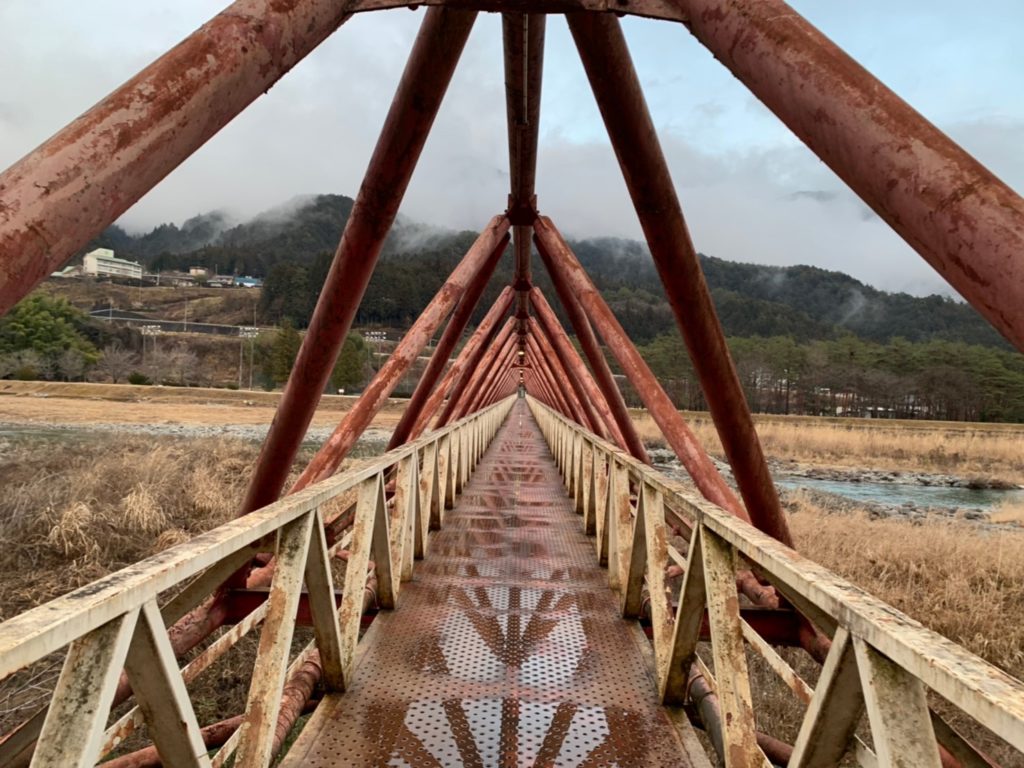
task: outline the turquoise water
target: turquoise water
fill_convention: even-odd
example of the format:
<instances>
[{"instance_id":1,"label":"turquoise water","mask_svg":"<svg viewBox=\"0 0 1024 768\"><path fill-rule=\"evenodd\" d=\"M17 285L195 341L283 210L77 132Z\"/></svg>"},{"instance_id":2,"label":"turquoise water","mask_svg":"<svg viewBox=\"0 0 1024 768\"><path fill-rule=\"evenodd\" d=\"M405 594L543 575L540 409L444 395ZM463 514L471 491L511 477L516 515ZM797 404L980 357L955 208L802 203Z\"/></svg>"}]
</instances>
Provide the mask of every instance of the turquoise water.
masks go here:
<instances>
[{"instance_id":1,"label":"turquoise water","mask_svg":"<svg viewBox=\"0 0 1024 768\"><path fill-rule=\"evenodd\" d=\"M798 489L803 488L837 494L853 500L893 505L901 505L908 503L923 507L951 507L987 510L1003 502L1024 502L1024 490L971 489L967 488L879 482L850 482L804 478L792 478L782 477L776 479L777 485L786 489Z\"/></svg>"}]
</instances>

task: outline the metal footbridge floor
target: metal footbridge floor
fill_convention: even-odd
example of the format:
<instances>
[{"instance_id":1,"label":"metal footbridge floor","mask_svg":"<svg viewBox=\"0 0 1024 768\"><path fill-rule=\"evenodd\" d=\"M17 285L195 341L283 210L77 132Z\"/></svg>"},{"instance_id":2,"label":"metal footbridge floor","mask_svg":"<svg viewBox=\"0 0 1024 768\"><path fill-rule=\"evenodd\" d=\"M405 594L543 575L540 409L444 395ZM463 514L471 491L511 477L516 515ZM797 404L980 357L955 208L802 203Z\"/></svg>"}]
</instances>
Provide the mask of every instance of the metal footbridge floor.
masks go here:
<instances>
[{"instance_id":1,"label":"metal footbridge floor","mask_svg":"<svg viewBox=\"0 0 1024 768\"><path fill-rule=\"evenodd\" d=\"M489 448L456 505L432 539L426 559L416 567L414 580L403 588L398 611L379 614L348 692L326 696L284 759L282 766L579 766L687 766L675 729L658 703L643 638L632 623L621 618L615 596L563 488L556 466L525 402L519 401Z\"/></svg>"}]
</instances>

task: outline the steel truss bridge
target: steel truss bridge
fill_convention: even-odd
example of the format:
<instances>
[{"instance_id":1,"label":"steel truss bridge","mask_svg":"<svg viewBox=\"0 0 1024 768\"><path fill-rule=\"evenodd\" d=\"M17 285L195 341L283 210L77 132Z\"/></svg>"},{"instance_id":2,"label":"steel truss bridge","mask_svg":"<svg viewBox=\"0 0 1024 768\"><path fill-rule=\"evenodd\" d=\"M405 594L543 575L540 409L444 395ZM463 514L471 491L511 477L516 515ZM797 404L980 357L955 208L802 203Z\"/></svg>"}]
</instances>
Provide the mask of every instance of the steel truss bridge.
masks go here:
<instances>
[{"instance_id":1,"label":"steel truss bridge","mask_svg":"<svg viewBox=\"0 0 1024 768\"><path fill-rule=\"evenodd\" d=\"M795 552L617 17L632 14L682 24L1017 348L1024 349L1024 200L779 0L239 0L0 176L0 312L6 311L128 208L356 12L429 5L237 520L0 624L0 676L10 676L63 652L63 670L47 704L0 740L0 766L257 766L280 765L664 766L993 766L934 706L939 699L1024 757L1024 685ZM290 488L286 480L478 12L502 13L511 183L506 208L492 219L343 421ZM546 15L566 17L679 327L701 383L739 491L727 484L638 353L552 221L539 214L534 190ZM198 722L189 687L249 635L257 645L245 712L213 724ZM384 455L336 473L349 450L441 324L444 332ZM605 358L607 349L638 393L693 481L682 485L653 470ZM756 655L775 673L803 712L795 739L760 732L762 697L751 685L748 663ZM459 349L480 297L511 242L515 276ZM543 260L580 351L530 276L533 246ZM776 649L794 647L820 664L815 681L804 680ZM296 628L312 628L307 646L296 641Z\"/></svg>"}]
</instances>

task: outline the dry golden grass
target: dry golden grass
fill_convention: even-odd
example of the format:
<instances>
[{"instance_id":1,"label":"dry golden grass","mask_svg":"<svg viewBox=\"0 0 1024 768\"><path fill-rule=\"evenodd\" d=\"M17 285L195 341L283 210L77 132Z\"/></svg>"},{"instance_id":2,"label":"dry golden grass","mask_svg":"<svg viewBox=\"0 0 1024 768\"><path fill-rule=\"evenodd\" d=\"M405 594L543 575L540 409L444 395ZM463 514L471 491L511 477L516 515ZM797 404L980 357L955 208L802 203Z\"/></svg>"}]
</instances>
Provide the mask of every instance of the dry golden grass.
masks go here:
<instances>
[{"instance_id":1,"label":"dry golden grass","mask_svg":"<svg viewBox=\"0 0 1024 768\"><path fill-rule=\"evenodd\" d=\"M1024 503L1004 502L996 506L989 516L991 521L997 523L1024 525Z\"/></svg>"},{"instance_id":2,"label":"dry golden grass","mask_svg":"<svg viewBox=\"0 0 1024 768\"><path fill-rule=\"evenodd\" d=\"M0 422L19 424L59 423L80 424L105 423L126 424L255 425L270 424L282 393L256 391L201 388L186 388L84 383L44 382L21 382L0 380ZM324 395L311 422L316 427L335 426L357 399L349 396ZM406 400L388 401L374 420L372 426L383 428L394 427L403 412Z\"/></svg>"},{"instance_id":3,"label":"dry golden grass","mask_svg":"<svg viewBox=\"0 0 1024 768\"><path fill-rule=\"evenodd\" d=\"M84 438L70 434L67 439L0 441L0 477L4 478L0 498L0 621L206 531L236 516L260 444L241 440L213 438L191 440L100 435ZM255 653L255 641L251 638L209 670L193 688L193 697L203 724L242 711ZM59 673L62 655L57 653L4 681L0 688L0 734L22 721L46 701Z\"/></svg>"},{"instance_id":4,"label":"dry golden grass","mask_svg":"<svg viewBox=\"0 0 1024 768\"><path fill-rule=\"evenodd\" d=\"M0 616L6 618L217 525L235 515L258 445L237 440L213 439L202 441L164 440L136 437L101 437L85 440L30 442L19 440L0 455L4 486L0 502Z\"/></svg>"},{"instance_id":5,"label":"dry golden grass","mask_svg":"<svg viewBox=\"0 0 1024 768\"><path fill-rule=\"evenodd\" d=\"M790 496L791 526L800 552L1016 677L1024 680L1024 625L1017 618L1024 614L1024 531L990 531L966 522L929 522L921 524L892 520L870 520L866 514L832 515L825 512L806 496L798 493ZM797 733L803 709L758 656L748 653L760 728L792 743ZM948 722L1002 765L1016 765L1020 755L937 696L931 696L931 704ZM801 651L781 649L782 656L813 686L820 668Z\"/></svg>"},{"instance_id":6,"label":"dry golden grass","mask_svg":"<svg viewBox=\"0 0 1024 768\"><path fill-rule=\"evenodd\" d=\"M1024 614L1024 532L987 530L971 523L931 521L921 524L892 520L871 520L865 515L831 515L823 512L803 494L792 494L790 522L799 551L931 628L1019 678L1024 678L1024 623L1017 619Z\"/></svg>"},{"instance_id":7,"label":"dry golden grass","mask_svg":"<svg viewBox=\"0 0 1024 768\"><path fill-rule=\"evenodd\" d=\"M866 469L913 471L989 476L1015 483L1024 482L1024 425L841 419L806 417L759 416L754 418L767 457L775 460ZM692 430L712 454L720 457L723 452L714 426L707 413L686 413L685 417ZM650 444L664 445L664 439L657 426L646 411L633 411L634 420L643 439Z\"/></svg>"}]
</instances>

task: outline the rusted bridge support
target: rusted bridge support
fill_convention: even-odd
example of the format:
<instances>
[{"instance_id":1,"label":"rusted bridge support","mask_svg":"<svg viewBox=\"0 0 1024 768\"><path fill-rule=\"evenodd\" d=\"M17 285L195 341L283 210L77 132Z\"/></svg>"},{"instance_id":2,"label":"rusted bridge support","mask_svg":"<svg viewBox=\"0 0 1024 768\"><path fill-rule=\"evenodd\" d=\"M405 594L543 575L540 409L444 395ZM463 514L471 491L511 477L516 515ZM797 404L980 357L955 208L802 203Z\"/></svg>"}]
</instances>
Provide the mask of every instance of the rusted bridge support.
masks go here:
<instances>
[{"instance_id":1,"label":"rusted bridge support","mask_svg":"<svg viewBox=\"0 0 1024 768\"><path fill-rule=\"evenodd\" d=\"M1 175L0 182L0 316L122 214L339 27L348 18L349 4L332 0L299 0L285 4L261 0L238 0Z\"/></svg>"},{"instance_id":2,"label":"rusted bridge support","mask_svg":"<svg viewBox=\"0 0 1024 768\"><path fill-rule=\"evenodd\" d=\"M525 348L526 352L525 357L527 364L537 377L538 384L551 401L551 408L560 413L567 419L572 419L572 412L561 393L557 389L553 388L547 371L538 360L532 345L526 344Z\"/></svg>"},{"instance_id":3,"label":"rusted bridge support","mask_svg":"<svg viewBox=\"0 0 1024 768\"><path fill-rule=\"evenodd\" d=\"M415 426L412 437L418 436L434 413L440 409L435 427L440 427L449 423L453 412L470 381L472 375L480 366L482 359L490 360L487 355L496 353L495 347L503 345L513 330L514 324L510 317L499 329L498 325L513 304L514 292L511 287L506 287L500 295L484 320L476 329L450 369L441 385L436 389ZM441 406L446 394L449 400Z\"/></svg>"},{"instance_id":4,"label":"rusted bridge support","mask_svg":"<svg viewBox=\"0 0 1024 768\"><path fill-rule=\"evenodd\" d=\"M510 171L509 215L513 223L515 261L513 283L516 290L516 315L521 325L528 311L527 293L532 281L530 262L532 240L529 232L536 210L535 186L546 18L545 14L528 14L516 12L502 13L503 44Z\"/></svg>"},{"instance_id":5,"label":"rusted bridge support","mask_svg":"<svg viewBox=\"0 0 1024 768\"><path fill-rule=\"evenodd\" d=\"M450 357L467 326L500 257L506 250L509 240L507 232L497 246L493 255L493 263L488 269L480 271L468 287L448 321L444 331L414 391L405 408L388 444L388 451L403 444L408 440L416 421L438 382L442 377Z\"/></svg>"},{"instance_id":6,"label":"rusted bridge support","mask_svg":"<svg viewBox=\"0 0 1024 768\"><path fill-rule=\"evenodd\" d=\"M782 0L676 0L688 19L687 28L893 229L1020 350L1024 348L1024 199L833 43Z\"/></svg>"},{"instance_id":7,"label":"rusted bridge support","mask_svg":"<svg viewBox=\"0 0 1024 768\"><path fill-rule=\"evenodd\" d=\"M552 361L557 364L558 373L564 375L563 386L575 396L594 433L608 440L610 434L606 422L595 401L600 399L600 392L587 390L588 373L578 355L559 325L549 331L548 326L539 322L536 317L530 317L527 322L530 333L541 343L544 353L552 355ZM530 293L531 304L536 310L535 292L539 293L535 287Z\"/></svg>"},{"instance_id":8,"label":"rusted bridge support","mask_svg":"<svg viewBox=\"0 0 1024 768\"><path fill-rule=\"evenodd\" d=\"M509 325L507 334L499 342L497 338L490 348L479 358L479 363L466 372L467 383L458 396L458 401L454 403L455 394L450 398L451 414L445 423L456 421L472 411L485 390L493 384L493 376L513 354L516 338L513 325ZM437 426L443 426L440 421Z\"/></svg>"},{"instance_id":9,"label":"rusted bridge support","mask_svg":"<svg viewBox=\"0 0 1024 768\"><path fill-rule=\"evenodd\" d=\"M507 247L509 223L505 216L496 216L488 224L428 305L423 310L361 395L299 477L292 490L297 491L334 473L356 441L369 425L442 322L471 285L479 283L481 291L495 269L498 259Z\"/></svg>"},{"instance_id":10,"label":"rusted bridge support","mask_svg":"<svg viewBox=\"0 0 1024 768\"><path fill-rule=\"evenodd\" d=\"M279 495L366 288L380 252L476 16L475 12L433 8L427 11L375 149L271 427L259 456L241 512L246 513L276 500Z\"/></svg>"},{"instance_id":11,"label":"rusted bridge support","mask_svg":"<svg viewBox=\"0 0 1024 768\"><path fill-rule=\"evenodd\" d=\"M625 449L636 458L650 465L650 460L645 447L637 432L621 392L615 382L614 377L589 321L577 298L566 285L561 273L551 261L551 257L538 238L537 246L560 301L568 317L590 367L617 426L625 441Z\"/></svg>"},{"instance_id":12,"label":"rusted bridge support","mask_svg":"<svg viewBox=\"0 0 1024 768\"><path fill-rule=\"evenodd\" d=\"M512 287L506 286L492 305L481 323L470 337L465 345L438 385L431 394L420 413L416 415L409 439L414 439L420 435L441 408L447 394L451 393L461 382L467 370L471 370L482 354L487 344L499 334L503 332L504 327L499 328L498 324L507 313L514 298Z\"/></svg>"},{"instance_id":13,"label":"rusted bridge support","mask_svg":"<svg viewBox=\"0 0 1024 768\"><path fill-rule=\"evenodd\" d=\"M529 330L526 340L528 347L532 347L534 358L543 368L551 386L556 389L556 393L564 398L569 408L572 418L592 432L597 432L597 427L592 421L589 413L573 386L569 384L570 375L565 369L547 338L537 330L535 318L529 318L527 326Z\"/></svg>"},{"instance_id":14,"label":"rusted bridge support","mask_svg":"<svg viewBox=\"0 0 1024 768\"><path fill-rule=\"evenodd\" d=\"M707 499L749 522L747 512L723 478L623 329L558 231L547 217L538 217L534 232L550 259L549 270L556 272L576 297L655 421L701 493Z\"/></svg>"},{"instance_id":15,"label":"rusted bridge support","mask_svg":"<svg viewBox=\"0 0 1024 768\"><path fill-rule=\"evenodd\" d=\"M465 414L470 414L479 409L487 399L501 384L515 356L515 337L510 337L499 352L490 371L490 375L481 375L477 380L474 393L470 398L469 393L475 385L471 384L466 390L466 400L463 408L459 408L459 419Z\"/></svg>"},{"instance_id":16,"label":"rusted bridge support","mask_svg":"<svg viewBox=\"0 0 1024 768\"><path fill-rule=\"evenodd\" d=\"M736 371L675 191L655 129L618 20L609 14L567 14L568 21L654 260L707 401L721 441L754 526L790 546L792 538Z\"/></svg>"},{"instance_id":17,"label":"rusted bridge support","mask_svg":"<svg viewBox=\"0 0 1024 768\"><path fill-rule=\"evenodd\" d=\"M535 287L530 292L531 302L540 326L554 345L564 367L572 372L572 384L579 384L577 390L583 400L590 403L598 421L605 426L606 436L625 450L629 450L626 440L613 415L609 404L573 345L569 340L561 324L539 288Z\"/></svg>"}]
</instances>

